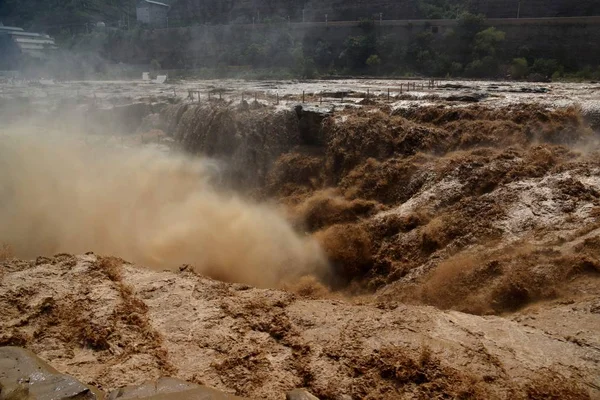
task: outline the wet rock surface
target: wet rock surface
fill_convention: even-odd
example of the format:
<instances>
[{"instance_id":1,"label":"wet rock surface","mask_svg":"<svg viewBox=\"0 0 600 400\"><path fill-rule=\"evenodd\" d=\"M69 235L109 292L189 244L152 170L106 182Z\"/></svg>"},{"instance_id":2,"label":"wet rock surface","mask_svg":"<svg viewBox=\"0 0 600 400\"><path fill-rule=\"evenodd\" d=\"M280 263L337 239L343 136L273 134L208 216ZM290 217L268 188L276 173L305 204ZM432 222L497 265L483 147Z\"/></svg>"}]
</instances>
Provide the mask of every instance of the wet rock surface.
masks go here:
<instances>
[{"instance_id":1,"label":"wet rock surface","mask_svg":"<svg viewBox=\"0 0 600 400\"><path fill-rule=\"evenodd\" d=\"M0 347L0 400L64 400L68 399L77 400L89 400L102 399L100 392L83 384L72 377L61 374L30 351L16 347Z\"/></svg>"},{"instance_id":2,"label":"wet rock surface","mask_svg":"<svg viewBox=\"0 0 600 400\"><path fill-rule=\"evenodd\" d=\"M233 400L242 398L227 394L214 389L173 378L161 378L156 381L133 385L114 390L106 396L96 388L83 384L73 377L61 374L29 350L17 347L0 347L0 400L7 400L117 400L140 399L169 400Z\"/></svg>"},{"instance_id":3,"label":"wet rock surface","mask_svg":"<svg viewBox=\"0 0 600 400\"><path fill-rule=\"evenodd\" d=\"M315 107L309 107L301 105L297 105L294 109L298 118L298 125L300 133L300 138L303 145L309 145L324 146L325 142L322 123L325 118L331 115L331 111L330 109Z\"/></svg>"},{"instance_id":4,"label":"wet rock surface","mask_svg":"<svg viewBox=\"0 0 600 400\"><path fill-rule=\"evenodd\" d=\"M487 97L487 93L476 92L478 93L463 93L447 96L446 101L457 102L476 103L486 98Z\"/></svg>"}]
</instances>

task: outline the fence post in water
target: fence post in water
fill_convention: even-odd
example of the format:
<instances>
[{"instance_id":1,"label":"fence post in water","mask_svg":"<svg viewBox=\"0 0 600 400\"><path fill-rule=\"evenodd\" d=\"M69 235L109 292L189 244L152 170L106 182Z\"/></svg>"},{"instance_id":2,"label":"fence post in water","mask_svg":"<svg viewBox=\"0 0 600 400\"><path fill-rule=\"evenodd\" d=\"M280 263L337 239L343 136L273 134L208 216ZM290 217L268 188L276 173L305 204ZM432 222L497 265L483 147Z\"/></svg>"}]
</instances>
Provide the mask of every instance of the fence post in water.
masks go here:
<instances>
[{"instance_id":1,"label":"fence post in water","mask_svg":"<svg viewBox=\"0 0 600 400\"><path fill-rule=\"evenodd\" d=\"M305 103L305 91L303 91L302 98L302 103Z\"/></svg>"},{"instance_id":2,"label":"fence post in water","mask_svg":"<svg viewBox=\"0 0 600 400\"><path fill-rule=\"evenodd\" d=\"M276 95L277 103L275 104L279 105L279 96L277 91Z\"/></svg>"},{"instance_id":3,"label":"fence post in water","mask_svg":"<svg viewBox=\"0 0 600 400\"><path fill-rule=\"evenodd\" d=\"M389 103L390 99L390 90L388 87L387 94L387 100Z\"/></svg>"},{"instance_id":4,"label":"fence post in water","mask_svg":"<svg viewBox=\"0 0 600 400\"><path fill-rule=\"evenodd\" d=\"M370 89L367 89L367 100L369 100L370 94Z\"/></svg>"},{"instance_id":5,"label":"fence post in water","mask_svg":"<svg viewBox=\"0 0 600 400\"><path fill-rule=\"evenodd\" d=\"M222 92L219 92L219 100L222 100Z\"/></svg>"},{"instance_id":6,"label":"fence post in water","mask_svg":"<svg viewBox=\"0 0 600 400\"><path fill-rule=\"evenodd\" d=\"M241 100L243 104L244 100L244 93L242 90L242 94L241 97L242 95L241 99L243 100Z\"/></svg>"},{"instance_id":7,"label":"fence post in water","mask_svg":"<svg viewBox=\"0 0 600 400\"><path fill-rule=\"evenodd\" d=\"M257 100L257 92L255 92L254 95L254 101L256 104Z\"/></svg>"}]
</instances>

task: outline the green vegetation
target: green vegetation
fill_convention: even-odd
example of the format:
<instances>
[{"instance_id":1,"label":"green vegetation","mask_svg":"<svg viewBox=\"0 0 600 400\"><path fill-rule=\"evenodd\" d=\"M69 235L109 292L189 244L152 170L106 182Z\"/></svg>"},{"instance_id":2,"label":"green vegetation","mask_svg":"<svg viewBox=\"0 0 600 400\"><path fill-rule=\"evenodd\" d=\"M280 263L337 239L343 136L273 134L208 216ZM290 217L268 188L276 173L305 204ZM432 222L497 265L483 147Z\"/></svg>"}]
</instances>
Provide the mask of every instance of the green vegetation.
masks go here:
<instances>
[{"instance_id":1,"label":"green vegetation","mask_svg":"<svg viewBox=\"0 0 600 400\"><path fill-rule=\"evenodd\" d=\"M427 18L456 18L455 27L439 30L434 24L410 28L408 40L380 28L373 19L362 19L348 37L332 39L328 31L307 32L305 36L295 34L283 17L265 16L262 21L268 27L264 29L232 29L216 30L207 37L205 27L198 26L176 29L158 35L152 30L143 29L131 21L132 30L115 29L114 21L126 21L127 15L134 16L134 1L106 0L0 0L0 19L6 23L42 30L46 27L54 27L54 34L62 50L56 60L49 62L57 67L63 59L71 62L64 68L57 68L61 77L96 75L106 76L109 65L139 65L154 71L169 70L172 74L192 71L201 76L247 76L314 78L321 76L363 75L380 76L420 76L524 79L544 81L564 79L569 80L600 79L600 69L596 66L581 65L566 53L545 57L535 50L536 42L512 51L503 31L486 24L483 17L468 12L470 2L466 0L413 0L420 14ZM112 22L113 27L102 31L91 30L89 22L104 20Z\"/></svg>"},{"instance_id":2,"label":"green vegetation","mask_svg":"<svg viewBox=\"0 0 600 400\"><path fill-rule=\"evenodd\" d=\"M454 19L463 13L468 11L468 1L462 0L463 1L449 0L419 0L417 3L421 15L426 19Z\"/></svg>"},{"instance_id":3,"label":"green vegetation","mask_svg":"<svg viewBox=\"0 0 600 400\"><path fill-rule=\"evenodd\" d=\"M528 62L526 58L522 57L513 59L510 69L510 74L512 78L517 79L522 79L526 77L529 71Z\"/></svg>"},{"instance_id":4,"label":"green vegetation","mask_svg":"<svg viewBox=\"0 0 600 400\"><path fill-rule=\"evenodd\" d=\"M430 27L420 28L411 35L409 40L399 40L394 34L383 34L372 20L365 20L344 40L329 41L327 35L318 32L304 36L294 35L286 25L275 24L264 30L237 29L226 32L217 29L208 36L196 34L198 28L185 28L163 32L159 44L153 32L139 29L129 31L113 30L69 37L62 41L61 47L86 56L86 65L94 65L92 71L103 71L105 67L95 65L99 57L112 63L144 64L153 70L169 70L171 74L193 74L198 77L297 78L312 78L327 76L367 75L374 76L421 76L520 79L543 81L554 79L600 79L600 71L597 67L567 68L568 60L548 59L533 56L534 52L524 47L514 51L507 50L505 33L496 28L487 26L481 16L464 13L459 16L455 27L437 33Z\"/></svg>"}]
</instances>

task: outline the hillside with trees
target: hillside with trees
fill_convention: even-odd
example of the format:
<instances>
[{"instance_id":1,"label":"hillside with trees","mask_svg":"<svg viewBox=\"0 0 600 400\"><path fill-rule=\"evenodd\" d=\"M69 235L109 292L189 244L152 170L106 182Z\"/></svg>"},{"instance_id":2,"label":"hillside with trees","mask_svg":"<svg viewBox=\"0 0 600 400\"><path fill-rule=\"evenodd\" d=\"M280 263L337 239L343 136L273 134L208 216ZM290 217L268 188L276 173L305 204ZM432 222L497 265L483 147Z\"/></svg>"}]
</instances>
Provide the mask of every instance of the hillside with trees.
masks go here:
<instances>
[{"instance_id":1,"label":"hillside with trees","mask_svg":"<svg viewBox=\"0 0 600 400\"><path fill-rule=\"evenodd\" d=\"M209 78L243 77L252 78L308 78L364 75L397 77L420 76L545 80L556 79L600 79L599 57L570 57L564 46L554 47L555 52L549 52L539 44L549 41L529 40L516 47L501 27L493 27L481 16L463 12L452 27L442 32L435 33L424 25L405 36L380 29L374 20L363 20L355 28L334 34L328 30L292 31L286 23L272 23L263 29L210 27L185 28L157 31L137 29L108 31L75 36L63 42L63 48L78 54L87 54L113 64L147 65L156 70L167 70L171 73ZM94 66L94 71L102 73L104 66Z\"/></svg>"},{"instance_id":2,"label":"hillside with trees","mask_svg":"<svg viewBox=\"0 0 600 400\"><path fill-rule=\"evenodd\" d=\"M289 21L293 22L310 21L324 21L326 14L329 21L379 18L388 19L454 19L464 12L483 15L488 18L499 18L516 17L517 13L522 17L558 17L600 15L600 1L596 0L520 0L297 0L163 0L172 5L169 18L171 26L189 26L207 24L248 24L255 22ZM2 0L0 4L0 22L55 34L65 29L71 32L86 32L86 25L101 21L112 27L135 25L135 5L137 0Z\"/></svg>"},{"instance_id":3,"label":"hillside with trees","mask_svg":"<svg viewBox=\"0 0 600 400\"><path fill-rule=\"evenodd\" d=\"M457 20L451 27L439 32L428 22L422 22L420 27L406 31L401 34L378 27L378 15L370 14L351 29L334 31L312 28L291 29L287 19L276 13L287 4L302 8L313 1L271 0L252 1L246 0L219 1L219 6L209 7L211 0L178 0L173 7L173 12L186 3L189 7L189 21L170 19L170 24L182 27L160 32L136 24L133 20L134 1L104 0L5 0L0 6L0 21L34 30L47 31L55 35L61 48L61 58L55 63L57 72L67 78L86 72L101 76L109 64L150 65L157 70L185 71L200 76L216 78L245 75L251 78L340 76L357 75L382 76L425 76L546 80L551 79L600 79L598 57L570 57L569 46L561 45L565 30L558 30L542 38L524 35L526 39L517 45L507 38L505 31L486 22L485 16L467 11L485 0L427 0L369 1L370 7L393 4L405 7L406 12L419 18ZM268 7L272 14L264 11L260 14L261 30L240 25L248 20L231 21L232 26L218 27L219 12L227 13L234 9L252 4ZM585 36L576 36L570 44L593 48L598 36L583 30ZM193 14L193 4L212 13L206 26L199 26L200 16ZM100 20L113 27L121 25L121 29L92 30L90 24ZM344 1L346 10L353 4L367 4L366 0ZM338 5L343 12L341 0L329 0L318 4ZM64 57L72 57L71 68L64 68ZM371 10L367 6L356 8L361 13ZM307 7L303 16L308 20ZM553 2L563 0L535 0Z\"/></svg>"}]
</instances>

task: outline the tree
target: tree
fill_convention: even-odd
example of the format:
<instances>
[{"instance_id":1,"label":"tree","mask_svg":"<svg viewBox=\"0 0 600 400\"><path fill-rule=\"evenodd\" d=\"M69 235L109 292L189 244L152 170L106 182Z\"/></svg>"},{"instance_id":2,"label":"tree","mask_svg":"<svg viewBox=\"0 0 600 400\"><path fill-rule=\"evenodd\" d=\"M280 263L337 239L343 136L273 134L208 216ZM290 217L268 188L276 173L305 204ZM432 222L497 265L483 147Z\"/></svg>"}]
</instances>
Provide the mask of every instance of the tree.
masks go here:
<instances>
[{"instance_id":1,"label":"tree","mask_svg":"<svg viewBox=\"0 0 600 400\"><path fill-rule=\"evenodd\" d=\"M495 27L491 27L479 32L475 36L474 42L473 49L477 56L487 56L496 57L498 50L499 45L505 40L505 33L496 29Z\"/></svg>"},{"instance_id":2,"label":"tree","mask_svg":"<svg viewBox=\"0 0 600 400\"><path fill-rule=\"evenodd\" d=\"M317 66L321 68L326 68L330 67L333 62L333 53L331 47L329 43L323 40L319 40L314 50L314 60Z\"/></svg>"},{"instance_id":3,"label":"tree","mask_svg":"<svg viewBox=\"0 0 600 400\"><path fill-rule=\"evenodd\" d=\"M539 74L545 78L549 78L553 75L555 71L559 70L559 64L557 60L551 59L536 59L533 64L531 68L531 72L535 74Z\"/></svg>"},{"instance_id":4,"label":"tree","mask_svg":"<svg viewBox=\"0 0 600 400\"><path fill-rule=\"evenodd\" d=\"M515 58L512 62L510 69L510 73L512 78L517 79L521 79L528 75L528 63L526 58Z\"/></svg>"},{"instance_id":5,"label":"tree","mask_svg":"<svg viewBox=\"0 0 600 400\"><path fill-rule=\"evenodd\" d=\"M496 75L498 72L498 61L494 58L490 56L486 56L481 59L476 59L467 65L465 69L465 73L467 76L480 78L492 76Z\"/></svg>"},{"instance_id":6,"label":"tree","mask_svg":"<svg viewBox=\"0 0 600 400\"><path fill-rule=\"evenodd\" d=\"M436 66L438 55L434 47L434 37L431 32L427 31L418 34L415 38L415 40L410 43L407 52L406 57L411 66L418 72L430 75L436 72Z\"/></svg>"},{"instance_id":7,"label":"tree","mask_svg":"<svg viewBox=\"0 0 600 400\"><path fill-rule=\"evenodd\" d=\"M346 41L344 50L340 56L348 68L355 70L360 70L365 68L367 59L376 52L376 41L374 35L369 35L365 36L357 36L348 38Z\"/></svg>"},{"instance_id":8,"label":"tree","mask_svg":"<svg viewBox=\"0 0 600 400\"><path fill-rule=\"evenodd\" d=\"M466 1L448 0L418 0L418 8L422 17L426 19L455 19L462 13L467 11Z\"/></svg>"},{"instance_id":9,"label":"tree","mask_svg":"<svg viewBox=\"0 0 600 400\"><path fill-rule=\"evenodd\" d=\"M452 54L456 55L456 61L466 65L472 57L474 40L477 34L483 30L484 24L484 17L480 15L476 15L469 13L462 13L457 20L457 25L454 31L447 35L446 39L447 43L446 49Z\"/></svg>"},{"instance_id":10,"label":"tree","mask_svg":"<svg viewBox=\"0 0 600 400\"><path fill-rule=\"evenodd\" d=\"M264 63L266 56L266 50L264 44L257 43L253 43L248 46L245 52L245 58L252 66L256 67Z\"/></svg>"},{"instance_id":11,"label":"tree","mask_svg":"<svg viewBox=\"0 0 600 400\"><path fill-rule=\"evenodd\" d=\"M372 54L374 55L369 56L366 62L367 66L372 70L376 72L378 72L381 61L380 57L378 55Z\"/></svg>"}]
</instances>

